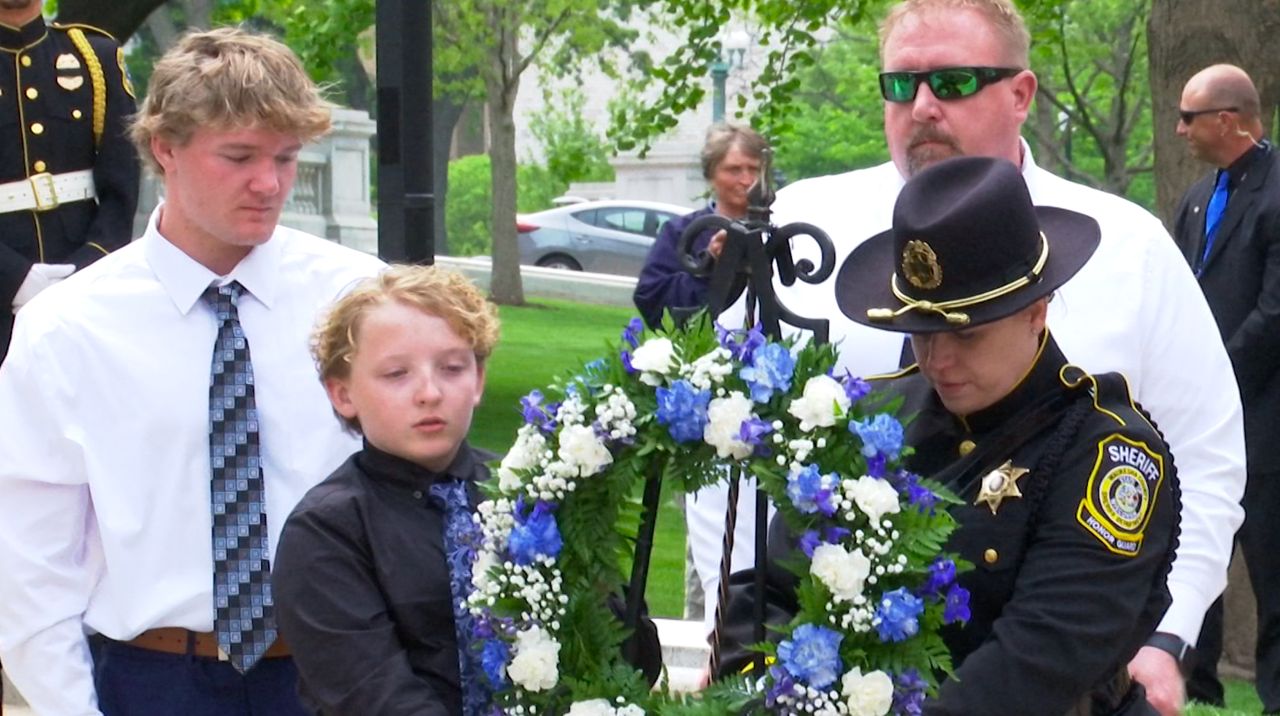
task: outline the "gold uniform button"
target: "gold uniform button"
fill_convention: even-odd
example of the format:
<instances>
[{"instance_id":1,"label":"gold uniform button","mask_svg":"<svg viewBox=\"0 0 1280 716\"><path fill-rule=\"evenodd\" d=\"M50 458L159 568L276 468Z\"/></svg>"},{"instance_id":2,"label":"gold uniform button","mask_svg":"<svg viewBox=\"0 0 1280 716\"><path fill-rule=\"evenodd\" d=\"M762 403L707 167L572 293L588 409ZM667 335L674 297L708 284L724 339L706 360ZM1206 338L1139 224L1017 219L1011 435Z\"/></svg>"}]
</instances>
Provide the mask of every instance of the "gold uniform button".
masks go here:
<instances>
[{"instance_id":1,"label":"gold uniform button","mask_svg":"<svg viewBox=\"0 0 1280 716\"><path fill-rule=\"evenodd\" d=\"M82 113L80 109L75 109L72 113L72 117L75 119L79 119L82 117Z\"/></svg>"},{"instance_id":2,"label":"gold uniform button","mask_svg":"<svg viewBox=\"0 0 1280 716\"><path fill-rule=\"evenodd\" d=\"M39 94L38 90L33 87L27 89L25 93L27 98L31 100L34 100L38 98Z\"/></svg>"},{"instance_id":3,"label":"gold uniform button","mask_svg":"<svg viewBox=\"0 0 1280 716\"><path fill-rule=\"evenodd\" d=\"M20 57L20 61L23 67L30 67L32 63L30 56L24 55Z\"/></svg>"},{"instance_id":4,"label":"gold uniform button","mask_svg":"<svg viewBox=\"0 0 1280 716\"><path fill-rule=\"evenodd\" d=\"M961 442L958 447L959 456L965 456L972 452L976 448L976 444L971 440L966 439Z\"/></svg>"},{"instance_id":5,"label":"gold uniform button","mask_svg":"<svg viewBox=\"0 0 1280 716\"><path fill-rule=\"evenodd\" d=\"M37 135L41 135L44 131L44 127L42 123L36 122L31 125L30 129L31 133Z\"/></svg>"},{"instance_id":6,"label":"gold uniform button","mask_svg":"<svg viewBox=\"0 0 1280 716\"><path fill-rule=\"evenodd\" d=\"M46 171L47 167L46 163L41 160L37 160L33 165L33 170L39 173Z\"/></svg>"},{"instance_id":7,"label":"gold uniform button","mask_svg":"<svg viewBox=\"0 0 1280 716\"><path fill-rule=\"evenodd\" d=\"M993 564L997 562L999 558L998 552L994 549L989 548L984 551L983 558L986 563Z\"/></svg>"}]
</instances>

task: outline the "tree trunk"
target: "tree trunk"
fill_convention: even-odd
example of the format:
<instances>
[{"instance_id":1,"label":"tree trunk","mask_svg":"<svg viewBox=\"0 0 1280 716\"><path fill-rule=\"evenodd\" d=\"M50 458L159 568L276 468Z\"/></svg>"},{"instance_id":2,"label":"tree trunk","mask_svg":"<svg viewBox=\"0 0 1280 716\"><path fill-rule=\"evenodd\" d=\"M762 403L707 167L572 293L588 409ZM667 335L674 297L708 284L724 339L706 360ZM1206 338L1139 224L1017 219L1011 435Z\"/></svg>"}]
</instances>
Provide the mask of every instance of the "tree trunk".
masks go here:
<instances>
[{"instance_id":1,"label":"tree trunk","mask_svg":"<svg viewBox=\"0 0 1280 716\"><path fill-rule=\"evenodd\" d=\"M434 196L434 243L436 255L449 255L446 221L447 204L449 151L453 132L465 106L463 102L446 97L433 98L432 111L433 152L432 161Z\"/></svg>"},{"instance_id":2,"label":"tree trunk","mask_svg":"<svg viewBox=\"0 0 1280 716\"><path fill-rule=\"evenodd\" d=\"M1222 0L1213 3L1191 2L1184 0L1153 0L1148 26L1148 45L1154 129L1155 170L1158 212L1168 226L1172 226L1177 205L1182 195L1210 167L1190 157L1183 140L1176 136L1177 111L1183 86L1194 73L1213 63L1237 64L1251 75L1261 94L1265 125L1270 131L1280 99L1280 65L1274 60L1274 39L1280 31L1280 0Z\"/></svg>"},{"instance_id":3,"label":"tree trunk","mask_svg":"<svg viewBox=\"0 0 1280 716\"><path fill-rule=\"evenodd\" d=\"M517 197L514 106L519 84L519 73L512 71L517 53L516 32L500 32L501 45L486 73L487 111L491 129L490 159L492 196L491 219L493 245L490 289L491 297L499 305L523 305L524 300L515 222Z\"/></svg>"},{"instance_id":4,"label":"tree trunk","mask_svg":"<svg viewBox=\"0 0 1280 716\"><path fill-rule=\"evenodd\" d=\"M154 9L164 4L164 0L114 0L107 2L100 0L60 0L57 21L64 22L84 23L104 29L122 42L129 38L142 24Z\"/></svg>"}]
</instances>

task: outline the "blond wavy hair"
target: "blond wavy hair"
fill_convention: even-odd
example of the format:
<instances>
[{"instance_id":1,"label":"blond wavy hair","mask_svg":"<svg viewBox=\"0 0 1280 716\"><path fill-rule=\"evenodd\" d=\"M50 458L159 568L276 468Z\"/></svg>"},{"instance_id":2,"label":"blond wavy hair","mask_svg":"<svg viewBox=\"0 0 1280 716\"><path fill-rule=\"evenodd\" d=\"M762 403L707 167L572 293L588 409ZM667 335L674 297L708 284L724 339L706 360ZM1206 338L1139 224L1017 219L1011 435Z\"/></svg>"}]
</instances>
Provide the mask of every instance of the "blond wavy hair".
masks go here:
<instances>
[{"instance_id":1,"label":"blond wavy hair","mask_svg":"<svg viewBox=\"0 0 1280 716\"><path fill-rule=\"evenodd\" d=\"M130 127L131 138L145 163L160 176L164 173L151 152L151 139L158 136L184 147L199 126L222 130L263 128L294 136L306 143L326 133L330 127L330 108L292 50L274 38L231 26L186 35L155 64L145 99Z\"/></svg>"},{"instance_id":2,"label":"blond wavy hair","mask_svg":"<svg viewBox=\"0 0 1280 716\"><path fill-rule=\"evenodd\" d=\"M457 272L432 266L392 265L376 276L362 280L351 291L334 303L318 324L312 335L311 350L321 381L349 377L351 362L358 350L361 322L372 309L390 303L401 303L442 319L468 344L481 365L491 355L499 337L499 321L496 309L469 279Z\"/></svg>"},{"instance_id":3,"label":"blond wavy hair","mask_svg":"<svg viewBox=\"0 0 1280 716\"><path fill-rule=\"evenodd\" d=\"M882 54L891 35L907 16L932 14L947 11L972 10L985 17L1002 41L1006 55L1004 61L1013 66L1024 69L1029 68L1030 35L1024 19L1011 0L904 0L891 8L881 24L879 35Z\"/></svg>"}]
</instances>

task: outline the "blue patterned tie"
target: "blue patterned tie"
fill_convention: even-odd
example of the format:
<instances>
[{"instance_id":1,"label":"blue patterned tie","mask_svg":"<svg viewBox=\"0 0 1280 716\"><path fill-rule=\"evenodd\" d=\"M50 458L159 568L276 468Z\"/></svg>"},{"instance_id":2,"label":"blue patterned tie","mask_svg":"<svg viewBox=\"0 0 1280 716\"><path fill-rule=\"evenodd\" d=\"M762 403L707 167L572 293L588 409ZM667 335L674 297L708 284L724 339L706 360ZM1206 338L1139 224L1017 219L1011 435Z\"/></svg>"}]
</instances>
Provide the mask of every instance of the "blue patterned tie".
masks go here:
<instances>
[{"instance_id":1,"label":"blue patterned tie","mask_svg":"<svg viewBox=\"0 0 1280 716\"><path fill-rule=\"evenodd\" d=\"M248 344L238 318L237 304L244 288L236 281L223 286L211 286L202 296L214 309L219 325L212 361L210 389L210 439L215 608L214 625L219 647L238 671L245 672L267 651L277 634L272 601L264 487L259 448L259 419L255 401L254 380Z\"/></svg>"},{"instance_id":2,"label":"blue patterned tie","mask_svg":"<svg viewBox=\"0 0 1280 716\"><path fill-rule=\"evenodd\" d=\"M432 495L445 509L444 549L450 572L450 586L457 638L464 714L479 714L486 699L484 687L479 678L478 654L470 647L473 641L473 618L465 603L472 586L472 565L483 536L479 526L474 522L464 483L459 480L432 484L430 490Z\"/></svg>"},{"instance_id":3,"label":"blue patterned tie","mask_svg":"<svg viewBox=\"0 0 1280 716\"><path fill-rule=\"evenodd\" d=\"M1205 237L1204 248L1199 264L1201 272L1212 248L1218 228L1225 212L1229 194L1229 173L1224 170L1219 172L1213 192L1206 208L1205 221Z\"/></svg>"}]
</instances>

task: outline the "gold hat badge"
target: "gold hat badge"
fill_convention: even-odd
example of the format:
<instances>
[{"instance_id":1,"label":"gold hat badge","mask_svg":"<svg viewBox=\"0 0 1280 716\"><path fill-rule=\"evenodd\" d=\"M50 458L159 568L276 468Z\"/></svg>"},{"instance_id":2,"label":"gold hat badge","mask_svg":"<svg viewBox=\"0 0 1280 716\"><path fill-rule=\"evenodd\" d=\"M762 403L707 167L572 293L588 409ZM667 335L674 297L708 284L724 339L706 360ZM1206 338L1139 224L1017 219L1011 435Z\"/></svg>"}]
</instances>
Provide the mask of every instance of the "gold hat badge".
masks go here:
<instances>
[{"instance_id":1,"label":"gold hat badge","mask_svg":"<svg viewBox=\"0 0 1280 716\"><path fill-rule=\"evenodd\" d=\"M937 260L937 256L933 249L925 242L921 240L910 240L904 247L902 257L902 272L906 279L916 288L928 290L938 288L942 282L942 269Z\"/></svg>"}]
</instances>

